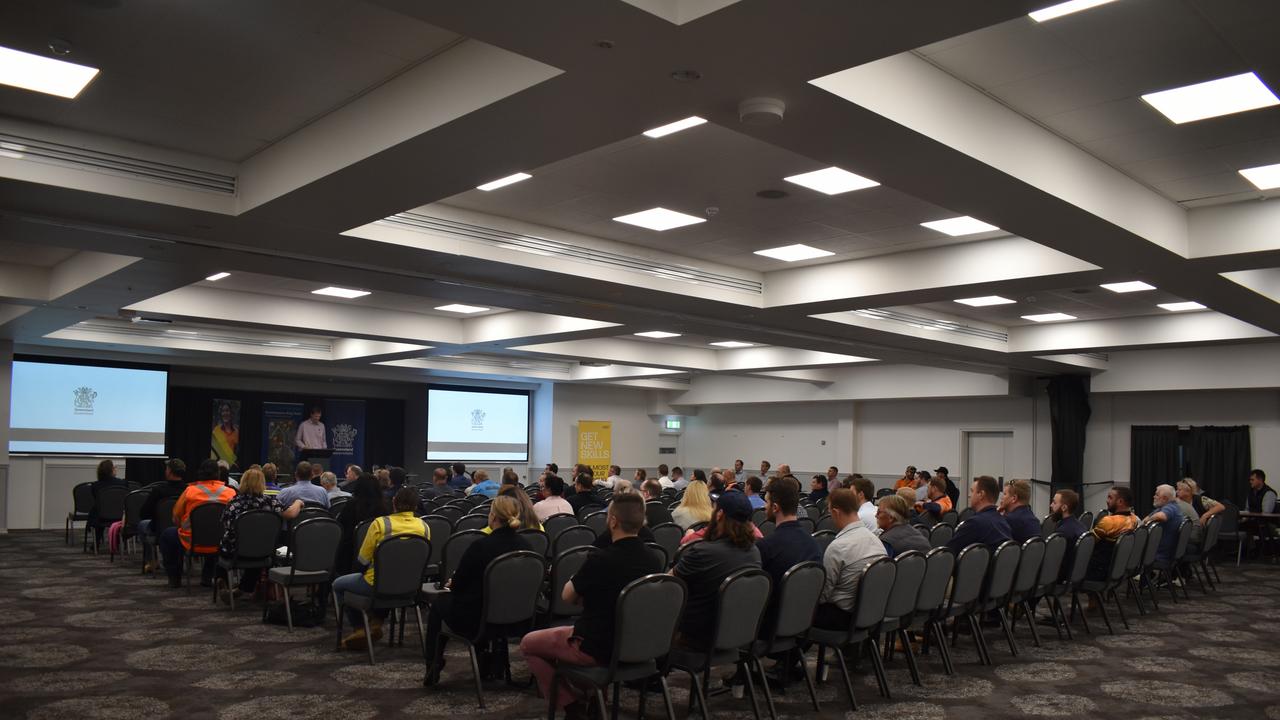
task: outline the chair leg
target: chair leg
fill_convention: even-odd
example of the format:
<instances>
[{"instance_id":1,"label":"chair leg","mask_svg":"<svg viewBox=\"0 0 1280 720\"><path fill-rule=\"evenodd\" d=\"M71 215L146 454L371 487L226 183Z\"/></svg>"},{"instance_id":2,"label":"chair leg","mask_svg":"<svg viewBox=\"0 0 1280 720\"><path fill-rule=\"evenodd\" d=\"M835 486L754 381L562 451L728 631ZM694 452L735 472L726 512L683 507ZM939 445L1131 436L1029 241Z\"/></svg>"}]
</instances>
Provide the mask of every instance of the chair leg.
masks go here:
<instances>
[{"instance_id":1,"label":"chair leg","mask_svg":"<svg viewBox=\"0 0 1280 720\"><path fill-rule=\"evenodd\" d=\"M1126 630L1130 629L1123 607L1117 592L1113 588L1111 595L1116 605L1117 611Z\"/></svg>"},{"instance_id":2,"label":"chair leg","mask_svg":"<svg viewBox=\"0 0 1280 720\"><path fill-rule=\"evenodd\" d=\"M289 633L293 633L293 625L291 609L291 600L289 594L289 586L283 586L284 606L285 606L288 629ZM366 613L365 620L367 634L369 632L367 615ZM372 663L372 649L371 651L371 665Z\"/></svg>"},{"instance_id":3,"label":"chair leg","mask_svg":"<svg viewBox=\"0 0 1280 720\"><path fill-rule=\"evenodd\" d=\"M867 639L872 649L871 656L873 667L877 681L880 687L880 693L886 699L892 699L890 688L887 681L887 676L881 656L879 644L874 635Z\"/></svg>"},{"instance_id":4,"label":"chair leg","mask_svg":"<svg viewBox=\"0 0 1280 720\"><path fill-rule=\"evenodd\" d=\"M560 677L553 665L553 673L547 697L548 709L547 716L548 720L555 720L556 712L556 702L558 694Z\"/></svg>"},{"instance_id":5,"label":"chair leg","mask_svg":"<svg viewBox=\"0 0 1280 720\"><path fill-rule=\"evenodd\" d=\"M904 648L904 653L913 684L921 686L920 674L914 652L910 643L910 638L905 628L899 628L897 632L897 636ZM887 642L892 643L892 637Z\"/></svg>"},{"instance_id":6,"label":"chair leg","mask_svg":"<svg viewBox=\"0 0 1280 720\"><path fill-rule=\"evenodd\" d=\"M1210 565L1206 556L1202 556L1200 563L1200 567L1208 584L1210 589L1216 592L1217 590L1217 585L1214 578L1210 572Z\"/></svg>"},{"instance_id":7,"label":"chair leg","mask_svg":"<svg viewBox=\"0 0 1280 720\"><path fill-rule=\"evenodd\" d=\"M1081 607L1080 609L1080 613L1082 624L1087 634L1092 635L1092 632L1087 619L1087 608ZM1079 605L1079 594L1073 591L1072 612L1073 618L1075 610Z\"/></svg>"},{"instance_id":8,"label":"chair leg","mask_svg":"<svg viewBox=\"0 0 1280 720\"><path fill-rule=\"evenodd\" d=\"M477 656L475 646L468 641L468 650L471 664L479 708L485 710L483 695L483 690ZM602 697L601 696L601 719L606 715ZM598 689L597 696L600 696Z\"/></svg>"},{"instance_id":9,"label":"chair leg","mask_svg":"<svg viewBox=\"0 0 1280 720\"><path fill-rule=\"evenodd\" d=\"M1128 579L1128 583L1131 594L1134 596L1135 602L1141 616L1146 614L1145 602L1143 601L1141 589L1131 577Z\"/></svg>"},{"instance_id":10,"label":"chair leg","mask_svg":"<svg viewBox=\"0 0 1280 720\"><path fill-rule=\"evenodd\" d=\"M746 692L751 702L753 713L754 720L760 720L760 716L759 707L755 693L755 687L751 665L749 661L743 663L739 663L739 667L744 669L746 678ZM615 716L612 720L618 720ZM767 679L765 679L766 684L767 686Z\"/></svg>"},{"instance_id":11,"label":"chair leg","mask_svg":"<svg viewBox=\"0 0 1280 720\"><path fill-rule=\"evenodd\" d=\"M752 657L747 668L749 678L752 675L751 668L752 663L759 672L763 680L762 687L771 720L777 720L777 716L776 709L762 663L758 657ZM791 672L788 664L787 673Z\"/></svg>"},{"instance_id":12,"label":"chair leg","mask_svg":"<svg viewBox=\"0 0 1280 720\"><path fill-rule=\"evenodd\" d=\"M619 714L620 696L621 684L617 682L612 684L611 691L611 720L618 720Z\"/></svg>"},{"instance_id":13,"label":"chair leg","mask_svg":"<svg viewBox=\"0 0 1280 720\"><path fill-rule=\"evenodd\" d=\"M936 646L943 663L945 673L949 676L954 675L955 671L951 656L945 640L945 631L940 621L934 620L926 627L932 627L932 633L936 641ZM926 641L927 639L927 630L926 632Z\"/></svg>"},{"instance_id":14,"label":"chair leg","mask_svg":"<svg viewBox=\"0 0 1280 720\"><path fill-rule=\"evenodd\" d=\"M675 720L675 714L666 677L665 675L660 675L660 683L663 696L664 706L666 710L668 720Z\"/></svg>"},{"instance_id":15,"label":"chair leg","mask_svg":"<svg viewBox=\"0 0 1280 720\"><path fill-rule=\"evenodd\" d=\"M981 624L976 614L970 614L966 616L972 633L976 649L979 655L981 663L988 666L992 664L990 658L981 626Z\"/></svg>"},{"instance_id":16,"label":"chair leg","mask_svg":"<svg viewBox=\"0 0 1280 720\"><path fill-rule=\"evenodd\" d=\"M424 627L420 607L417 605L414 606L417 630L419 635L420 643L421 648L425 657L426 649L426 644Z\"/></svg>"},{"instance_id":17,"label":"chair leg","mask_svg":"<svg viewBox=\"0 0 1280 720\"><path fill-rule=\"evenodd\" d=\"M1106 609L1105 598L1100 591L1096 593L1090 593L1090 596L1096 599L1098 608L1106 626L1109 634L1113 635L1115 634L1110 622ZM1082 618L1086 613L1082 612Z\"/></svg>"},{"instance_id":18,"label":"chair leg","mask_svg":"<svg viewBox=\"0 0 1280 720\"><path fill-rule=\"evenodd\" d=\"M595 697L598 705L599 713L599 718L604 718L607 713L607 709L603 692L599 687L595 691Z\"/></svg>"},{"instance_id":19,"label":"chair leg","mask_svg":"<svg viewBox=\"0 0 1280 720\"><path fill-rule=\"evenodd\" d=\"M710 720L711 717L707 702L705 691L701 677L696 671L691 671L691 702L696 694L699 711L702 717L706 720Z\"/></svg>"},{"instance_id":20,"label":"chair leg","mask_svg":"<svg viewBox=\"0 0 1280 720\"><path fill-rule=\"evenodd\" d=\"M1148 597L1151 601L1153 608L1153 612L1159 612L1158 597L1158 593L1157 593L1153 582L1148 581L1146 584L1147 593Z\"/></svg>"},{"instance_id":21,"label":"chair leg","mask_svg":"<svg viewBox=\"0 0 1280 720\"><path fill-rule=\"evenodd\" d=\"M1066 621L1065 614L1062 609L1060 600L1057 596L1051 595L1047 597L1050 607L1051 617L1054 619L1055 631L1060 642L1064 637L1064 627L1066 632L1065 639L1072 640L1070 628Z\"/></svg>"},{"instance_id":22,"label":"chair leg","mask_svg":"<svg viewBox=\"0 0 1280 720\"><path fill-rule=\"evenodd\" d=\"M366 637L365 636L369 659L371 666L375 665L374 644L370 627L368 615L367 611L363 610L361 611ZM286 593L285 602L287 607L288 600L286 587Z\"/></svg>"},{"instance_id":23,"label":"chair leg","mask_svg":"<svg viewBox=\"0 0 1280 720\"><path fill-rule=\"evenodd\" d=\"M1029 626L1035 647L1041 647L1040 637L1036 625L1035 614L1034 610L1031 606L1029 601L1023 601L1022 606L1024 614L1027 617Z\"/></svg>"},{"instance_id":24,"label":"chair leg","mask_svg":"<svg viewBox=\"0 0 1280 720\"><path fill-rule=\"evenodd\" d=\"M335 642L335 651L341 651L341 646L343 623L343 614L341 606L339 605L335 592L333 599L335 614L336 635ZM269 602L264 598L263 617L265 623L268 612Z\"/></svg>"},{"instance_id":25,"label":"chair leg","mask_svg":"<svg viewBox=\"0 0 1280 720\"><path fill-rule=\"evenodd\" d=\"M838 646L834 648L841 671L850 703L851 709L856 712L858 709L851 680L849 674L843 648Z\"/></svg>"},{"instance_id":26,"label":"chair leg","mask_svg":"<svg viewBox=\"0 0 1280 720\"><path fill-rule=\"evenodd\" d=\"M1012 655L1016 658L1019 654L1013 633L1007 618L1006 610L1001 606L997 611L1001 624L1004 633Z\"/></svg>"}]
</instances>

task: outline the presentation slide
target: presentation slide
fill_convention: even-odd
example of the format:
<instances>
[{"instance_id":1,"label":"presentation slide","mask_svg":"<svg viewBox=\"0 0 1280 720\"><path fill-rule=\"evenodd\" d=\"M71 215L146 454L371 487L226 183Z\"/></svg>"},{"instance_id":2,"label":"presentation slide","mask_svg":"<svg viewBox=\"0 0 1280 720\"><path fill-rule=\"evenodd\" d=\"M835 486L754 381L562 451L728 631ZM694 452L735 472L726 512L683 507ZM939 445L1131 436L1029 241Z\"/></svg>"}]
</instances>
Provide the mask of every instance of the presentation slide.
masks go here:
<instances>
[{"instance_id":1,"label":"presentation slide","mask_svg":"<svg viewBox=\"0 0 1280 720\"><path fill-rule=\"evenodd\" d=\"M38 362L15 361L13 365L10 419L11 427L9 449L10 453L110 455L164 455L168 372L163 371Z\"/></svg>"},{"instance_id":2,"label":"presentation slide","mask_svg":"<svg viewBox=\"0 0 1280 720\"><path fill-rule=\"evenodd\" d=\"M498 462L527 462L529 439L529 395L525 391L516 394L472 389L453 389L434 387L428 389L427 461Z\"/></svg>"}]
</instances>

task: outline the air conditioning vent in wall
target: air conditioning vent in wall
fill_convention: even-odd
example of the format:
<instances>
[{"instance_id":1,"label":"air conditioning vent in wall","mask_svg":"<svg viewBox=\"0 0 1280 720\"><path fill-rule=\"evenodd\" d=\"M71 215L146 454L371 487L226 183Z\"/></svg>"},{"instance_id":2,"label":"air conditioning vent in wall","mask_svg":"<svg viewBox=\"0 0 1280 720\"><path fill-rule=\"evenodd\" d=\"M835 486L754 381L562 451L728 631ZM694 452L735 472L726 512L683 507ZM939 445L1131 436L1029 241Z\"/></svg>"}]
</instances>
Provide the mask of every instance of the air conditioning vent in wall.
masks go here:
<instances>
[{"instance_id":1,"label":"air conditioning vent in wall","mask_svg":"<svg viewBox=\"0 0 1280 720\"><path fill-rule=\"evenodd\" d=\"M126 177L188 189L232 195L236 193L237 177L137 158L54 142L4 133L0 133L0 157L28 161Z\"/></svg>"}]
</instances>

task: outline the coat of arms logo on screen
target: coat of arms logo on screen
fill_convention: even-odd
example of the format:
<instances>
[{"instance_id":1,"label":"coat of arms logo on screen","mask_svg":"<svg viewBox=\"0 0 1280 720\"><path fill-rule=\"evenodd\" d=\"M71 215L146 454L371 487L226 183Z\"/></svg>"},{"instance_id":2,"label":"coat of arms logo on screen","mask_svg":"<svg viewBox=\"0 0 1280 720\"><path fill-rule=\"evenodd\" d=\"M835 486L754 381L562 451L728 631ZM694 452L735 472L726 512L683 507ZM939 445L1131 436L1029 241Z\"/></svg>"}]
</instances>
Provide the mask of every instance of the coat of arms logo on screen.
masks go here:
<instances>
[{"instance_id":1,"label":"coat of arms logo on screen","mask_svg":"<svg viewBox=\"0 0 1280 720\"><path fill-rule=\"evenodd\" d=\"M82 386L73 390L74 398L74 414L94 414L94 404L98 393L90 387L86 386Z\"/></svg>"},{"instance_id":2,"label":"coat of arms logo on screen","mask_svg":"<svg viewBox=\"0 0 1280 720\"><path fill-rule=\"evenodd\" d=\"M471 411L471 427L473 431L483 431L486 412L482 409L477 408Z\"/></svg>"},{"instance_id":3,"label":"coat of arms logo on screen","mask_svg":"<svg viewBox=\"0 0 1280 720\"><path fill-rule=\"evenodd\" d=\"M331 430L332 442L332 447L335 452L341 454L352 454L356 438L358 434L358 430L350 424L345 423L335 425Z\"/></svg>"}]
</instances>

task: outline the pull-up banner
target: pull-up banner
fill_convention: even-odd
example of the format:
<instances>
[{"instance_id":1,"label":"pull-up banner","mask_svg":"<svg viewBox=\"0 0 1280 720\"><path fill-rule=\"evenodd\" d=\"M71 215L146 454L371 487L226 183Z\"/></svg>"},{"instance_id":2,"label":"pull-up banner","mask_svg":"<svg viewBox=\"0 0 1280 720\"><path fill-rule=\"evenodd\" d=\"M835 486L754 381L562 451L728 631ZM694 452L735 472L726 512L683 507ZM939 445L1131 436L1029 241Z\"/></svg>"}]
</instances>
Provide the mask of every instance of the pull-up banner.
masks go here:
<instances>
[{"instance_id":1,"label":"pull-up banner","mask_svg":"<svg viewBox=\"0 0 1280 720\"><path fill-rule=\"evenodd\" d=\"M218 460L224 460L230 465L236 465L238 457L241 405L239 400L221 399L213 399L213 425L211 433L211 447L210 458Z\"/></svg>"},{"instance_id":2,"label":"pull-up banner","mask_svg":"<svg viewBox=\"0 0 1280 720\"><path fill-rule=\"evenodd\" d=\"M340 478L348 465L364 466L365 422L366 408L364 400L326 399L323 404L323 419L328 435L328 446L333 452L328 465Z\"/></svg>"},{"instance_id":3,"label":"pull-up banner","mask_svg":"<svg viewBox=\"0 0 1280 720\"><path fill-rule=\"evenodd\" d=\"M577 462L592 467L594 477L603 479L608 476L608 470L611 463L611 421L598 421L580 420L578 424L578 453Z\"/></svg>"},{"instance_id":4,"label":"pull-up banner","mask_svg":"<svg viewBox=\"0 0 1280 720\"><path fill-rule=\"evenodd\" d=\"M296 460L294 443L298 427L303 417L304 405L300 403L264 402L262 412L263 446L267 461L276 464L280 477L287 478L292 475Z\"/></svg>"}]
</instances>

